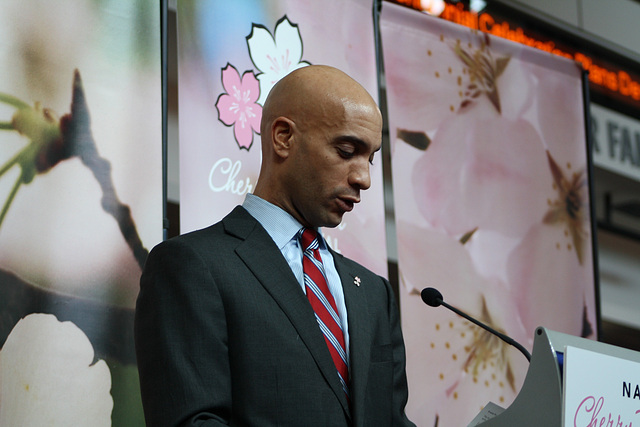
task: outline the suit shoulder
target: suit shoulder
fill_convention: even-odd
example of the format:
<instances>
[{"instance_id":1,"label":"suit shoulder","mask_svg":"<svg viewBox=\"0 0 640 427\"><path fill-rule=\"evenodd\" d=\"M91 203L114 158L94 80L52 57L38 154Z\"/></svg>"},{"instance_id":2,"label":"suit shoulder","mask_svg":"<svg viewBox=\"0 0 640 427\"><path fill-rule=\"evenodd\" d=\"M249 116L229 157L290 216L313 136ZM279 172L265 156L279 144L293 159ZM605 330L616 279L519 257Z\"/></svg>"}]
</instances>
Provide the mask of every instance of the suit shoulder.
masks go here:
<instances>
[{"instance_id":1,"label":"suit shoulder","mask_svg":"<svg viewBox=\"0 0 640 427\"><path fill-rule=\"evenodd\" d=\"M170 238L158 244L153 250L166 250L172 248L190 246L199 246L211 241L217 241L224 233L220 223L217 223L205 228L192 231L176 236Z\"/></svg>"},{"instance_id":2,"label":"suit shoulder","mask_svg":"<svg viewBox=\"0 0 640 427\"><path fill-rule=\"evenodd\" d=\"M240 206L238 206L220 221L204 228L188 232L171 238L157 245L153 250L170 250L176 248L183 248L188 247L205 249L210 250L222 250L231 246L240 239L244 239L256 226L259 223L252 217Z\"/></svg>"}]
</instances>

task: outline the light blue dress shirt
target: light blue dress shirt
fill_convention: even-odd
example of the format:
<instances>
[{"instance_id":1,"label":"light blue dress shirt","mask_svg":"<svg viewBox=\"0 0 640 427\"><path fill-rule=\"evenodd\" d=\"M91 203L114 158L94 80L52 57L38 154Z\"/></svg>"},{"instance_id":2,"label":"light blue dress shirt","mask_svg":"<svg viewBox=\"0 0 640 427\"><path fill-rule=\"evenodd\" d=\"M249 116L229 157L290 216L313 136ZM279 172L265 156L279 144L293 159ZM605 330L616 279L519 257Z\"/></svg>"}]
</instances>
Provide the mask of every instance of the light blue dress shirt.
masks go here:
<instances>
[{"instance_id":1,"label":"light blue dress shirt","mask_svg":"<svg viewBox=\"0 0 640 427\"><path fill-rule=\"evenodd\" d=\"M296 235L303 226L290 214L278 207L248 192L242 205L266 230L282 253L292 270L302 289L306 293L304 282L302 260L303 254ZM341 280L335 266L334 260L319 229L319 250L326 274L328 287L334 298L338 311L344 336L347 355L349 361L349 337L346 307Z\"/></svg>"}]
</instances>

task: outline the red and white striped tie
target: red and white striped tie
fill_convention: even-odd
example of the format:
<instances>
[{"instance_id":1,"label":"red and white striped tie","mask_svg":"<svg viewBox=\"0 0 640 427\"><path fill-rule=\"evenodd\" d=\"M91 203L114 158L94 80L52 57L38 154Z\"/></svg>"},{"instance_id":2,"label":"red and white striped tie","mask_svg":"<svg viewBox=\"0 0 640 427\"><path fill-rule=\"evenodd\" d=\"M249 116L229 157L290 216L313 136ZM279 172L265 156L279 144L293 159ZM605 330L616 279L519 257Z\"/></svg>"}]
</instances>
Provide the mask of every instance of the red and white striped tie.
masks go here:
<instances>
[{"instance_id":1,"label":"red and white striped tie","mask_svg":"<svg viewBox=\"0 0 640 427\"><path fill-rule=\"evenodd\" d=\"M303 229L300 238L303 251L303 267L305 288L307 297L315 313L317 320L337 369L338 375L345 393L349 398L348 378L349 380L347 358L345 348L345 341L335 301L328 288L323 264L318 249L319 245L317 231L309 229Z\"/></svg>"}]
</instances>

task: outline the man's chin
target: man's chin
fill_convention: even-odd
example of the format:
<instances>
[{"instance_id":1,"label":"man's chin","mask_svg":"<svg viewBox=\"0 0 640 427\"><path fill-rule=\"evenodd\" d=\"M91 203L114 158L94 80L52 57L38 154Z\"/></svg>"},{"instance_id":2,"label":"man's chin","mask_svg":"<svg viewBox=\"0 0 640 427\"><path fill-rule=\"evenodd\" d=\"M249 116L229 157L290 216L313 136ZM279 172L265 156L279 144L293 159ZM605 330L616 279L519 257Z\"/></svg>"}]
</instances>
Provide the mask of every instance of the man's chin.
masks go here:
<instances>
[{"instance_id":1,"label":"man's chin","mask_svg":"<svg viewBox=\"0 0 640 427\"><path fill-rule=\"evenodd\" d=\"M343 218L343 214L338 215L340 216L336 215L335 217L333 216L327 220L328 224L323 226L326 228L334 228L338 227L341 223Z\"/></svg>"}]
</instances>

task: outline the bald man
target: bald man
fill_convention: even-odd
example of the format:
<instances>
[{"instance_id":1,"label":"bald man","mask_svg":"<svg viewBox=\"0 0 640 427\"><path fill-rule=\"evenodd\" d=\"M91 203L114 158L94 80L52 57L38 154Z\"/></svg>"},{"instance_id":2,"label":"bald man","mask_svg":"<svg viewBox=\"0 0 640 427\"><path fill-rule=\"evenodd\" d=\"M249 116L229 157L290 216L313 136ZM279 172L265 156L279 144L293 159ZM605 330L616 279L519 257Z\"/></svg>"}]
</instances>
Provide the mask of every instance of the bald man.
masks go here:
<instances>
[{"instance_id":1,"label":"bald man","mask_svg":"<svg viewBox=\"0 0 640 427\"><path fill-rule=\"evenodd\" d=\"M171 239L153 249L144 268L136 311L135 335L143 405L148 426L297 426L304 427L355 426L360 427L413 426L403 413L407 398L404 346L392 289L387 281L330 249L317 231L319 227L335 227L360 199L360 192L370 187L369 165L381 144L382 118L374 100L358 83L336 68L309 65L293 72L275 84L264 104L261 128L263 161L255 191L219 223L207 228ZM315 305L310 277L329 294L320 308ZM303 256L306 245L317 251ZM324 321L323 308L332 315ZM310 272L315 264L321 276Z\"/></svg>"}]
</instances>

